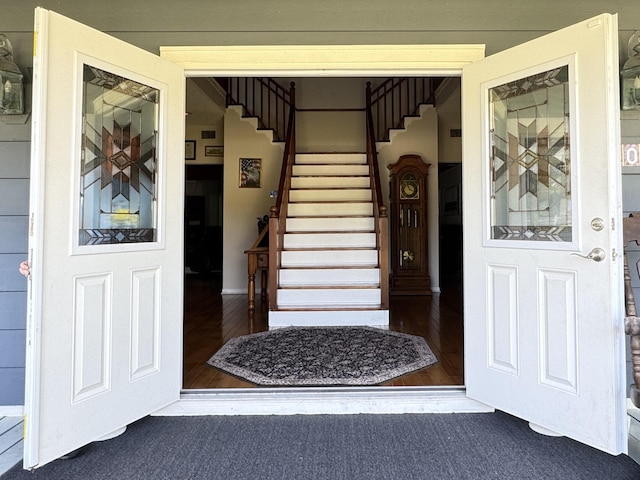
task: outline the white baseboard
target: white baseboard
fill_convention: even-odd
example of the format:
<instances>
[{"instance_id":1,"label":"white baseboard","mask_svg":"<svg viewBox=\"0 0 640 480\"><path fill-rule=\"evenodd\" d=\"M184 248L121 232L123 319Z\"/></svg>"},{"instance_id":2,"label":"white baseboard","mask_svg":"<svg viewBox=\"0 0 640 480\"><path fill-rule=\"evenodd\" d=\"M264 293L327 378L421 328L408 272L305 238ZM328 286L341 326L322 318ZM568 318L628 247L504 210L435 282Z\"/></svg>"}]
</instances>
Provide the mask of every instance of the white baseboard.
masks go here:
<instances>
[{"instance_id":1,"label":"white baseboard","mask_svg":"<svg viewBox=\"0 0 640 480\"><path fill-rule=\"evenodd\" d=\"M228 288L226 289L222 289L221 294L222 295L236 295L240 294L247 295L247 290L246 288L240 289L232 289Z\"/></svg>"},{"instance_id":2,"label":"white baseboard","mask_svg":"<svg viewBox=\"0 0 640 480\"><path fill-rule=\"evenodd\" d=\"M14 406L0 406L0 417L23 417L24 413L24 405L16 405Z\"/></svg>"},{"instance_id":3,"label":"white baseboard","mask_svg":"<svg viewBox=\"0 0 640 480\"><path fill-rule=\"evenodd\" d=\"M191 390L182 392L180 400L154 413L155 416L239 415L285 415L318 414L393 414L416 413L483 413L494 412L493 408L468 398L463 387L438 388L430 387L334 387L330 388L276 388L242 389Z\"/></svg>"}]
</instances>

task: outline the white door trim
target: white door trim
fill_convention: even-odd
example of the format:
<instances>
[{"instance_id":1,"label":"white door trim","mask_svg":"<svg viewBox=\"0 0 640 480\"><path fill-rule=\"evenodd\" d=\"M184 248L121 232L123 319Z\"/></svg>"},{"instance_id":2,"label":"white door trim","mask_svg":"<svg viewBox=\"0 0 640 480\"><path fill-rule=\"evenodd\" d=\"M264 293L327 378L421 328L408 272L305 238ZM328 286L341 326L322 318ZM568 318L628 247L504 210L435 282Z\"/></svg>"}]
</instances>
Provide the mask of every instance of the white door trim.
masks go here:
<instances>
[{"instance_id":1,"label":"white door trim","mask_svg":"<svg viewBox=\"0 0 640 480\"><path fill-rule=\"evenodd\" d=\"M160 46L160 57L184 67L186 77L229 76L295 76L299 77L344 76L461 76L463 66L485 57L485 46L476 44L464 45L321 45L305 46L295 45L249 46ZM323 388L240 389L187 390L182 392L180 400L158 411L154 415L211 415L361 413L433 413L492 412L493 408L468 398L464 387L396 387L344 388L329 387Z\"/></svg>"},{"instance_id":2,"label":"white door trim","mask_svg":"<svg viewBox=\"0 0 640 480\"><path fill-rule=\"evenodd\" d=\"M483 58L485 54L485 46L481 44L463 45L317 45L225 46L160 46L160 56L183 67L187 76L289 76L308 77L331 76L383 76L392 73L396 76L461 76L463 66Z\"/></svg>"}]
</instances>

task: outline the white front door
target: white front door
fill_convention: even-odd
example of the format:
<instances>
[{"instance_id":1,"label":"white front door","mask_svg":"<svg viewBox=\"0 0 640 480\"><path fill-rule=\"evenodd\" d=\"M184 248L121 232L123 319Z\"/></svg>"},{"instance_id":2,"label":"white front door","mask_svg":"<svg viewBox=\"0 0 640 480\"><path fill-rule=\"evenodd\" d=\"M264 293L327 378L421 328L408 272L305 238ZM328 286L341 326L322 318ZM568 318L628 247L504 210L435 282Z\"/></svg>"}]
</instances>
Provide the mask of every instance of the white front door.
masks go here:
<instances>
[{"instance_id":1,"label":"white front door","mask_svg":"<svg viewBox=\"0 0 640 480\"><path fill-rule=\"evenodd\" d=\"M181 67L40 7L36 11L31 188L30 260L32 265L29 300L26 394L25 468L38 467L179 399L181 380L183 244L184 73Z\"/></svg>"},{"instance_id":2,"label":"white front door","mask_svg":"<svg viewBox=\"0 0 640 480\"><path fill-rule=\"evenodd\" d=\"M464 258L465 380L468 396L538 425L613 454L625 451L625 372L621 238L617 17L602 15L468 65L463 69L464 195Z\"/></svg>"}]
</instances>

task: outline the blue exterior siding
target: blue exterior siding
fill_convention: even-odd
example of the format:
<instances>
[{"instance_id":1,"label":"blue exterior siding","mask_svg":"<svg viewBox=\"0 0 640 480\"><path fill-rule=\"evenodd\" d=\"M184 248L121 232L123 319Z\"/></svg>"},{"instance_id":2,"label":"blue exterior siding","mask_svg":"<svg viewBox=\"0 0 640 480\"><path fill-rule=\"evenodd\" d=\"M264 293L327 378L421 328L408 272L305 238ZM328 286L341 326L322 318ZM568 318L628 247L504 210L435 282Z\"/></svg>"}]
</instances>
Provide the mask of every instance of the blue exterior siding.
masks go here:
<instances>
[{"instance_id":1,"label":"blue exterior siding","mask_svg":"<svg viewBox=\"0 0 640 480\"><path fill-rule=\"evenodd\" d=\"M0 140L0 405L22 405L24 401L26 294L27 280L17 272L18 263L26 258L28 241L29 177L29 163L30 145L28 141L4 141ZM25 136L29 130L25 128Z\"/></svg>"}]
</instances>

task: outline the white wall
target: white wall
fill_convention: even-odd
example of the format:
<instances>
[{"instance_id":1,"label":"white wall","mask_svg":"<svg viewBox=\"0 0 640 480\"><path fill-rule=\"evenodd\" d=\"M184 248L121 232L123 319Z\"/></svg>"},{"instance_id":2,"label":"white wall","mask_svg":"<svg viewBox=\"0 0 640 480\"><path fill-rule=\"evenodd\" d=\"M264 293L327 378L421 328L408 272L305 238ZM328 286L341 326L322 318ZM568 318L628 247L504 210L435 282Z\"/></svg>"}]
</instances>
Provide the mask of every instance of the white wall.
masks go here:
<instances>
[{"instance_id":1,"label":"white wall","mask_svg":"<svg viewBox=\"0 0 640 480\"><path fill-rule=\"evenodd\" d=\"M192 124L187 120L185 128L185 140L192 140L196 142L196 156L195 160L185 160L188 165L218 164L223 164L224 160L223 156L205 156L205 146L215 146L222 147L224 144L224 117L221 117L219 123L215 124ZM201 139L201 131L216 130L216 139Z\"/></svg>"},{"instance_id":2,"label":"white wall","mask_svg":"<svg viewBox=\"0 0 640 480\"><path fill-rule=\"evenodd\" d=\"M438 122L435 108L427 105L423 110L420 118L413 118L409 120L406 130L398 131L392 135L390 143L378 143L378 151L382 188L385 201L385 205L389 206L389 170L387 166L397 161L401 155L412 154L420 155L425 162L431 165L429 170L428 183L428 259L432 290L436 292L440 291L438 260L439 241L438 226Z\"/></svg>"},{"instance_id":3,"label":"white wall","mask_svg":"<svg viewBox=\"0 0 640 480\"><path fill-rule=\"evenodd\" d=\"M365 121L365 112L323 111L302 111L297 113L296 120L296 150L301 153L318 152L366 152Z\"/></svg>"},{"instance_id":4,"label":"white wall","mask_svg":"<svg viewBox=\"0 0 640 480\"><path fill-rule=\"evenodd\" d=\"M365 91L367 79L359 77L329 77L311 78L303 77L301 78L282 78L277 80L284 86L288 86L291 82L295 82L296 96L296 105L299 110L296 120L296 148L298 152L316 152L323 151L346 152L364 152L366 148L365 143L365 115L363 110L365 105ZM360 110L358 111L343 111L345 110ZM325 111L316 111L320 109Z\"/></svg>"},{"instance_id":5,"label":"white wall","mask_svg":"<svg viewBox=\"0 0 640 480\"><path fill-rule=\"evenodd\" d=\"M436 93L436 101L438 116L439 159L443 163L455 163L462 162L462 137L451 137L451 129L461 129L461 94L460 77L456 78L447 78L441 85Z\"/></svg>"},{"instance_id":6,"label":"white wall","mask_svg":"<svg viewBox=\"0 0 640 480\"><path fill-rule=\"evenodd\" d=\"M270 208L276 201L268 196L270 191L277 191L284 149L283 144L274 144L271 140L271 131L257 131L252 121L241 117L237 108L229 108L225 114L224 191L223 201L224 205L223 250L223 281L222 294L247 294L247 259L244 251L249 249L258 235L257 226L257 219L269 214ZM239 162L240 158L261 158L261 188L239 188Z\"/></svg>"}]
</instances>

